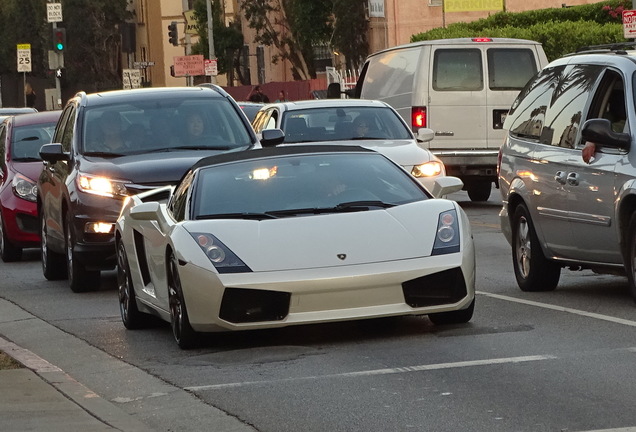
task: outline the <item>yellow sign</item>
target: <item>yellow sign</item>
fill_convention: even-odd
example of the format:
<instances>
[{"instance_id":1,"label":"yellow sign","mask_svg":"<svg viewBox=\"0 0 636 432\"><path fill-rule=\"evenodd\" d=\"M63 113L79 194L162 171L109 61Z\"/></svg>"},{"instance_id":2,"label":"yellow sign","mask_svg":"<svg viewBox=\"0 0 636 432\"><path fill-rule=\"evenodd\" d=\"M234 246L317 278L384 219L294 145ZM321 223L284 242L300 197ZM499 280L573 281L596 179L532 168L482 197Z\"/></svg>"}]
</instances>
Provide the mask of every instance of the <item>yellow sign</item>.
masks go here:
<instances>
[{"instance_id":1,"label":"yellow sign","mask_svg":"<svg viewBox=\"0 0 636 432\"><path fill-rule=\"evenodd\" d=\"M503 10L504 4L504 0L443 0L444 10L446 12L457 12L478 11L482 11Z\"/></svg>"},{"instance_id":2,"label":"yellow sign","mask_svg":"<svg viewBox=\"0 0 636 432\"><path fill-rule=\"evenodd\" d=\"M17 44L17 49L20 50L29 50L31 49L31 45L29 44Z\"/></svg>"},{"instance_id":3,"label":"yellow sign","mask_svg":"<svg viewBox=\"0 0 636 432\"><path fill-rule=\"evenodd\" d=\"M183 14L186 22L185 23L185 34L198 34L197 27L197 22L195 16L195 12L194 10L184 11Z\"/></svg>"}]
</instances>

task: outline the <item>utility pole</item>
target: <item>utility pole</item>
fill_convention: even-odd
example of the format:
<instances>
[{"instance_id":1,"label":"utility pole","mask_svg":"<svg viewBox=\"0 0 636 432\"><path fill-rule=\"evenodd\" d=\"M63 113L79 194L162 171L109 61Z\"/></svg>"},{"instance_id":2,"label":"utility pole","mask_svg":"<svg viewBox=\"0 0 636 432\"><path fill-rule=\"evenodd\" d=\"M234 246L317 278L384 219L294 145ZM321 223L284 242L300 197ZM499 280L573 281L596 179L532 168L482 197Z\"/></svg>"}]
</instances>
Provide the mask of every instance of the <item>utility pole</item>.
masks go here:
<instances>
[{"instance_id":1,"label":"utility pole","mask_svg":"<svg viewBox=\"0 0 636 432\"><path fill-rule=\"evenodd\" d=\"M190 34L184 31L185 43L185 55L190 55L191 53L191 45ZM182 0L182 6L183 12L189 11L188 10L188 0ZM186 78L186 85L188 86L192 86L193 84L193 77L188 75ZM187 22L186 25L187 27Z\"/></svg>"},{"instance_id":2,"label":"utility pole","mask_svg":"<svg viewBox=\"0 0 636 432\"><path fill-rule=\"evenodd\" d=\"M208 26L207 27L209 47L209 60L216 60L214 46L213 29L212 6L212 0L206 0L207 8L207 22ZM216 76L212 75L211 78L211 84L217 84Z\"/></svg>"}]
</instances>

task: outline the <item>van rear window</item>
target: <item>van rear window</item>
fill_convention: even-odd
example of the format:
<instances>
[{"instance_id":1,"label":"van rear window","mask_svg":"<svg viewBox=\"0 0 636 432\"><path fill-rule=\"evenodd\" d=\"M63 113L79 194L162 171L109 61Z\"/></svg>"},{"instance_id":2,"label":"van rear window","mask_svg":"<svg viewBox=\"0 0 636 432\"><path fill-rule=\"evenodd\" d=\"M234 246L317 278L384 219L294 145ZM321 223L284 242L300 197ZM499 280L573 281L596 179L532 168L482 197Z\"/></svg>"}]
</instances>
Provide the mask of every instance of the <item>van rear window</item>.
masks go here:
<instances>
[{"instance_id":1,"label":"van rear window","mask_svg":"<svg viewBox=\"0 0 636 432\"><path fill-rule=\"evenodd\" d=\"M433 89L437 91L477 91L483 89L483 72L481 56L481 51L478 49L439 49L435 51L433 69Z\"/></svg>"},{"instance_id":2,"label":"van rear window","mask_svg":"<svg viewBox=\"0 0 636 432\"><path fill-rule=\"evenodd\" d=\"M502 48L490 48L487 52L489 79L489 88L492 90L519 90L523 89L527 82L535 75L538 70L532 50L528 49Z\"/></svg>"}]
</instances>

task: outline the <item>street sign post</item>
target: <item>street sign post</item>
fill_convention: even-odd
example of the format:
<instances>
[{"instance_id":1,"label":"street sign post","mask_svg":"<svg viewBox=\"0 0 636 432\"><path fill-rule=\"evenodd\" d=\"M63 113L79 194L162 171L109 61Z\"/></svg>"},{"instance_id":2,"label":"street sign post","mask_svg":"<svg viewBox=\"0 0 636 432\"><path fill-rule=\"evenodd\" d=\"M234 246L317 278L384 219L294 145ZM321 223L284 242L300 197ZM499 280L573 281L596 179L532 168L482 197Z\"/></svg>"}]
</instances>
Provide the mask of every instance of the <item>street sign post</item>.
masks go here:
<instances>
[{"instance_id":1,"label":"street sign post","mask_svg":"<svg viewBox=\"0 0 636 432\"><path fill-rule=\"evenodd\" d=\"M622 14L622 18L624 34L624 38L636 38L636 10L624 10Z\"/></svg>"},{"instance_id":2,"label":"street sign post","mask_svg":"<svg viewBox=\"0 0 636 432\"><path fill-rule=\"evenodd\" d=\"M31 44L17 44L17 72L32 72L31 51Z\"/></svg>"}]
</instances>

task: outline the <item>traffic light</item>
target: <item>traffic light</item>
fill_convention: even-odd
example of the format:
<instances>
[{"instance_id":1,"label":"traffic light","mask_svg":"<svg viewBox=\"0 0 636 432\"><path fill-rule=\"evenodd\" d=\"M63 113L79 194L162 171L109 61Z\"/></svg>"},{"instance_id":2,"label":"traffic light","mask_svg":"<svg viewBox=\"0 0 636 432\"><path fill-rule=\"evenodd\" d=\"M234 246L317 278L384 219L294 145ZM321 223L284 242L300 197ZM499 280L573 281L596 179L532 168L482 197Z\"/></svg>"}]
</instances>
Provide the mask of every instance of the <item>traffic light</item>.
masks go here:
<instances>
[{"instance_id":1,"label":"traffic light","mask_svg":"<svg viewBox=\"0 0 636 432\"><path fill-rule=\"evenodd\" d=\"M172 21L170 25L168 27L169 31L168 33L169 37L169 41L172 45L177 46L179 45L178 36L177 23L176 21Z\"/></svg>"},{"instance_id":2,"label":"traffic light","mask_svg":"<svg viewBox=\"0 0 636 432\"><path fill-rule=\"evenodd\" d=\"M56 52L64 52L66 45L66 28L53 28L53 47Z\"/></svg>"}]
</instances>

